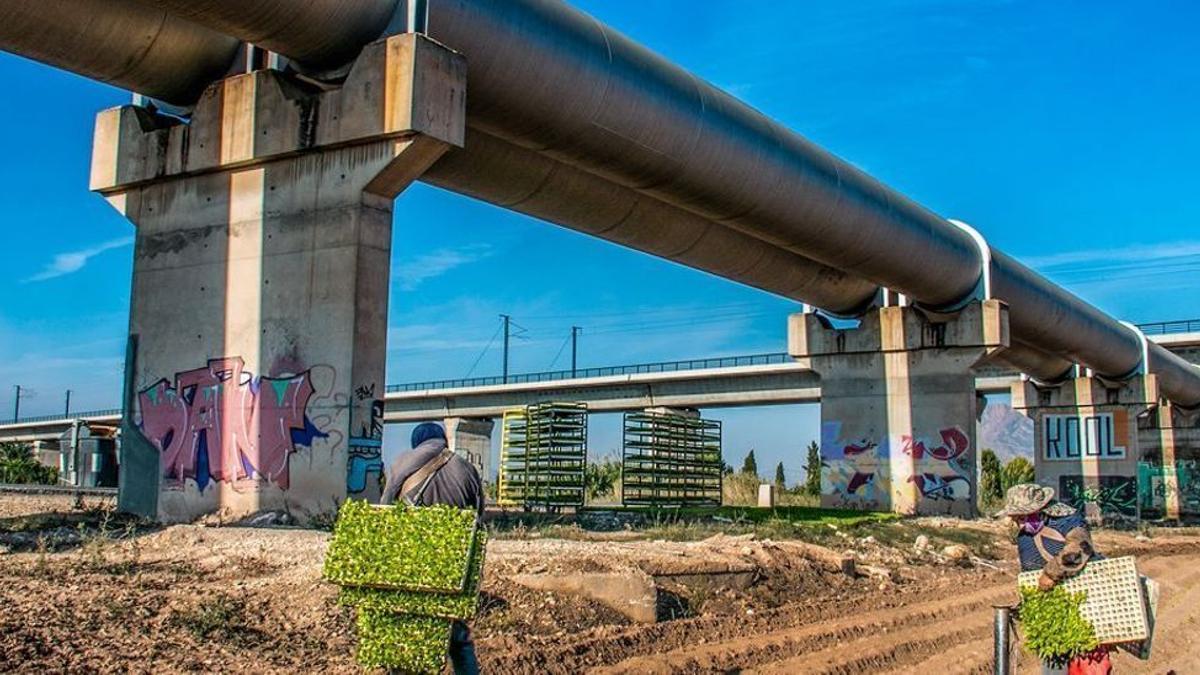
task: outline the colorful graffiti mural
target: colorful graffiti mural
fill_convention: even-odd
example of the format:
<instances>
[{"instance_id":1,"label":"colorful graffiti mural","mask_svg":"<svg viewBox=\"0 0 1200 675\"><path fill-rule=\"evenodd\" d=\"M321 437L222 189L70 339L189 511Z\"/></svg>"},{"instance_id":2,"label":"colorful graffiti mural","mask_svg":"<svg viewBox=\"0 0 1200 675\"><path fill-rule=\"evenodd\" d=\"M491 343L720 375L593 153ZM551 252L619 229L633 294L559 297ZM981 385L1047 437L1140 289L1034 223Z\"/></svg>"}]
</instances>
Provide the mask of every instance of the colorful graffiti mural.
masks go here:
<instances>
[{"instance_id":1,"label":"colorful graffiti mural","mask_svg":"<svg viewBox=\"0 0 1200 675\"><path fill-rule=\"evenodd\" d=\"M1088 486L1083 475L1064 475L1059 477L1059 497L1063 502L1086 512L1089 504L1094 505L1102 516L1109 517L1138 518L1138 507L1137 480L1135 476L1118 476L1108 475L1098 477L1099 486Z\"/></svg>"},{"instance_id":2,"label":"colorful graffiti mural","mask_svg":"<svg viewBox=\"0 0 1200 675\"><path fill-rule=\"evenodd\" d=\"M310 371L282 377L256 377L246 371L241 356L209 360L205 367L176 373L173 384L164 378L139 393L140 430L161 453L162 471L170 486L180 487L190 478L202 492L213 481L237 484L270 482L286 490L289 486L289 459L298 446L311 446L315 440L330 436L309 416L308 409L316 393Z\"/></svg>"},{"instance_id":3,"label":"colorful graffiti mural","mask_svg":"<svg viewBox=\"0 0 1200 675\"><path fill-rule=\"evenodd\" d=\"M890 495L893 470L891 466L892 458L888 440L881 443L869 438L849 439L842 436L842 425L837 422L825 422L822 427L822 489L824 505L854 508L888 508L895 498ZM949 427L939 431L936 442L928 438L903 435L898 439L901 453L912 460L912 472L906 480L917 488L921 499L939 502L970 502L972 495L973 458L970 437L960 427Z\"/></svg>"},{"instance_id":4,"label":"colorful graffiti mural","mask_svg":"<svg viewBox=\"0 0 1200 675\"><path fill-rule=\"evenodd\" d=\"M867 438L849 439L842 438L842 424L838 422L825 422L822 426L821 453L822 463L822 490L824 504L855 508L880 508L886 502L890 481L890 472L886 450L876 440Z\"/></svg>"},{"instance_id":5,"label":"colorful graffiti mural","mask_svg":"<svg viewBox=\"0 0 1200 675\"><path fill-rule=\"evenodd\" d=\"M966 432L955 426L938 431L941 441L938 446L905 434L902 438L903 452L914 460L914 473L908 480L915 484L924 499L955 501L971 499L971 490L970 439Z\"/></svg>"},{"instance_id":6,"label":"colorful graffiti mural","mask_svg":"<svg viewBox=\"0 0 1200 675\"><path fill-rule=\"evenodd\" d=\"M1167 515L1169 501L1176 501L1181 517L1193 518L1200 516L1200 461L1182 460L1171 465L1143 462L1138 464L1138 496L1143 517L1161 518ZM1173 481L1166 480L1168 475L1174 477Z\"/></svg>"},{"instance_id":7,"label":"colorful graffiti mural","mask_svg":"<svg viewBox=\"0 0 1200 675\"><path fill-rule=\"evenodd\" d=\"M360 426L358 434L350 437L347 470L347 491L351 494L360 494L367 491L371 484L372 478L377 484L384 471L382 456L384 401L371 400L369 421ZM374 386L369 388L359 387L355 393L356 398L374 396Z\"/></svg>"}]
</instances>

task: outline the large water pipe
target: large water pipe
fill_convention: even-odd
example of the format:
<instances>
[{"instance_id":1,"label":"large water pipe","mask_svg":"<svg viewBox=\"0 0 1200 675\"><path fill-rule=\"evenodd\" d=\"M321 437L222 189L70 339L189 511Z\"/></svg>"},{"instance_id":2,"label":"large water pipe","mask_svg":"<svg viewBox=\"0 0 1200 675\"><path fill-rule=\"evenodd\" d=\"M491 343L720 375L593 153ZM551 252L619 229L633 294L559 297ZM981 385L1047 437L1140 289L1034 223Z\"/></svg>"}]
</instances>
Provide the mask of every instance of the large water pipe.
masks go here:
<instances>
[{"instance_id":1,"label":"large water pipe","mask_svg":"<svg viewBox=\"0 0 1200 675\"><path fill-rule=\"evenodd\" d=\"M983 257L971 237L941 218L725 93L686 72L591 17L557 0L429 0L428 34L468 56L469 124L477 129L826 264L856 273L935 308L951 308L971 296L978 284ZM992 251L990 267L992 295L1008 302L1014 338L1043 352L1085 364L1103 376L1120 379L1146 368L1161 368L1164 394L1186 405L1200 404L1200 371L1159 349L1144 364L1140 338L1127 327L998 251ZM204 16L194 11L189 15L240 36L250 36L256 28L234 0L152 0L161 7L205 7ZM328 38L355 45L356 37L331 25ZM302 48L278 39L269 46L286 55ZM313 3L306 21L320 21L322 3Z\"/></svg>"},{"instance_id":2,"label":"large water pipe","mask_svg":"<svg viewBox=\"0 0 1200 675\"><path fill-rule=\"evenodd\" d=\"M978 255L969 239L942 220L762 116L561 3L533 0L432 0L429 32L467 54L471 64L470 124L692 211L727 223L792 250L812 250L839 265L885 282L933 306L952 304L978 282ZM1044 377L1070 357L1107 374L1131 374L1141 360L1138 338L1113 320L999 253L991 263L994 294L1011 303L1016 345L1033 356L1025 369ZM354 54L376 27L370 22L350 22L350 31L323 20L323 3L257 2L253 13L218 0L188 14L204 22L214 22L215 8L229 8L219 27L243 35L267 36L265 45L301 61L316 53L299 44L288 44L296 33L275 30L261 19L288 10L292 26L322 25L327 53ZM1151 348L1148 365L1162 376L1164 393L1185 405L1200 403L1200 378L1189 364L1164 350ZM729 213L728 206L753 193L757 182L759 190L807 194L813 203L794 212L794 223L783 228L768 216L781 210L768 202ZM726 166L747 166L743 151L759 142L750 173L723 171L734 180L710 196L703 173L723 156ZM869 246L844 248L840 253L811 240L814 227L825 240L846 244L846 229L860 243L876 233L893 255ZM140 84L127 77L120 82L104 71L91 75L165 99L162 81L148 77ZM878 268L895 257L895 234L886 228L899 223L905 251L928 256L903 255L905 275ZM680 131L670 113L684 114L692 104L691 149L670 142ZM595 152L596 134L633 152L626 167L610 152ZM641 137L604 120L625 114L646 117ZM83 73L80 56L61 52L43 61ZM0 44L28 55L29 45L6 34L10 24L0 24ZM39 14L64 4L77 8L88 0L39 4ZM444 186L494 201L470 184ZM189 60L172 55L163 67L189 68ZM663 179L661 162L681 173L677 180ZM548 63L558 49L576 54L560 63ZM309 67L330 68L338 65L332 57L328 62L308 61ZM218 53L220 40L208 39L205 54ZM792 181L763 178L786 178L788 169L800 169ZM1097 345L1120 346L1111 352L1097 351ZM132 3L108 0L105 9ZM553 91L553 101L540 101L545 90ZM654 155L673 146L683 153ZM695 148L707 145L708 163ZM561 118L534 114L561 111ZM1018 305L1043 290L1043 297ZM524 36L538 38L513 46ZM948 267L937 266L946 260L958 262ZM381 32L389 27L377 17ZM787 167L788 153L797 166Z\"/></svg>"},{"instance_id":3,"label":"large water pipe","mask_svg":"<svg viewBox=\"0 0 1200 675\"><path fill-rule=\"evenodd\" d=\"M5 50L104 82L152 96L172 104L184 105L194 102L208 85L226 74L235 61L241 43L238 39L157 9L128 0L21 0L0 2L0 42Z\"/></svg>"}]
</instances>

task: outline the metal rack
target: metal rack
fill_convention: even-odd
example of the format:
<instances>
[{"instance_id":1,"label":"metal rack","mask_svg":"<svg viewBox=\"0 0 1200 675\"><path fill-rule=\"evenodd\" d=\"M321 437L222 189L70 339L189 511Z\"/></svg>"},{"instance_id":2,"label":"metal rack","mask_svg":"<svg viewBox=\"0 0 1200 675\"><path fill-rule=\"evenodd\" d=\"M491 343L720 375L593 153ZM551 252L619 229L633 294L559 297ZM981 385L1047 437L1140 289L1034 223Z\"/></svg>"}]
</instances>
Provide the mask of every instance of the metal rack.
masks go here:
<instances>
[{"instance_id":1,"label":"metal rack","mask_svg":"<svg viewBox=\"0 0 1200 675\"><path fill-rule=\"evenodd\" d=\"M623 504L627 506L681 507L686 506L720 506L722 498L723 464L721 451L722 427L719 421L658 412L625 413L622 471Z\"/></svg>"},{"instance_id":2,"label":"metal rack","mask_svg":"<svg viewBox=\"0 0 1200 675\"><path fill-rule=\"evenodd\" d=\"M501 505L544 509L550 511L583 507L587 448L587 406L581 403L541 403L505 412L503 422L498 501Z\"/></svg>"}]
</instances>

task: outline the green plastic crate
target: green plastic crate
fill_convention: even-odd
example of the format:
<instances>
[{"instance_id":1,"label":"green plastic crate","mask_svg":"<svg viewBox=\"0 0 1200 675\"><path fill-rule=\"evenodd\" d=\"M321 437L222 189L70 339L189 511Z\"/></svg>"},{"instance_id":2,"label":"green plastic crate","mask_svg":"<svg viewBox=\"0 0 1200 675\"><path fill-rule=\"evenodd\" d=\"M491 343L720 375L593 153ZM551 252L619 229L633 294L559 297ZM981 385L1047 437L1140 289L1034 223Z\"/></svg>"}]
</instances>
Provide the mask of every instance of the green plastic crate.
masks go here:
<instances>
[{"instance_id":1,"label":"green plastic crate","mask_svg":"<svg viewBox=\"0 0 1200 675\"><path fill-rule=\"evenodd\" d=\"M390 668L413 674L439 674L444 667L449 645L451 621L443 618L402 615L359 608L357 622L359 641L357 655L359 663L367 667Z\"/></svg>"},{"instance_id":2,"label":"green plastic crate","mask_svg":"<svg viewBox=\"0 0 1200 675\"><path fill-rule=\"evenodd\" d=\"M346 586L456 594L464 593L476 530L476 512L446 506L410 507L405 505L375 506L363 501L349 500L343 504L325 560L324 575L331 582Z\"/></svg>"},{"instance_id":3,"label":"green plastic crate","mask_svg":"<svg viewBox=\"0 0 1200 675\"><path fill-rule=\"evenodd\" d=\"M342 587L339 597L340 603L375 612L385 612L464 620L470 620L476 613L485 557L487 535L485 530L480 530L477 535L475 548L473 552L471 569L464 592L458 594L436 593L357 587Z\"/></svg>"}]
</instances>

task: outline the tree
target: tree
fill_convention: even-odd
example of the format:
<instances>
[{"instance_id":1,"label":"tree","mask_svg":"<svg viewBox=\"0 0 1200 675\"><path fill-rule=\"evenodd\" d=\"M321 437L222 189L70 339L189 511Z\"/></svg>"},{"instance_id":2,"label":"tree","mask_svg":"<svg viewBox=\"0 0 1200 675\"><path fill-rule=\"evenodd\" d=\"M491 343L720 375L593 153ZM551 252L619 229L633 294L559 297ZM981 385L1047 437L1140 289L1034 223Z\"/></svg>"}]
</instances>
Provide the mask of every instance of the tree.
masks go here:
<instances>
[{"instance_id":1,"label":"tree","mask_svg":"<svg viewBox=\"0 0 1200 675\"><path fill-rule=\"evenodd\" d=\"M757 476L758 472L754 449L751 449L743 462L742 473L744 474Z\"/></svg>"},{"instance_id":2,"label":"tree","mask_svg":"<svg viewBox=\"0 0 1200 675\"><path fill-rule=\"evenodd\" d=\"M980 486L979 492L981 500L985 501L1002 499L1004 495L1004 486L1002 476L1002 466L996 454L990 449L984 449L981 454L981 463Z\"/></svg>"},{"instance_id":3,"label":"tree","mask_svg":"<svg viewBox=\"0 0 1200 675\"><path fill-rule=\"evenodd\" d=\"M806 493L816 496L820 494L821 490L821 463L820 450L816 441L811 441L807 448L806 464L804 468L806 474L804 488Z\"/></svg>"},{"instance_id":4,"label":"tree","mask_svg":"<svg viewBox=\"0 0 1200 675\"><path fill-rule=\"evenodd\" d=\"M782 462L778 462L775 472L775 485L781 490L786 489L786 480L784 466Z\"/></svg>"},{"instance_id":5,"label":"tree","mask_svg":"<svg viewBox=\"0 0 1200 675\"><path fill-rule=\"evenodd\" d=\"M1018 457L1010 461L1002 470L1001 475L1002 490L1006 491L1013 486L1018 484L1034 482L1035 478L1034 467L1028 460L1022 457Z\"/></svg>"}]
</instances>

